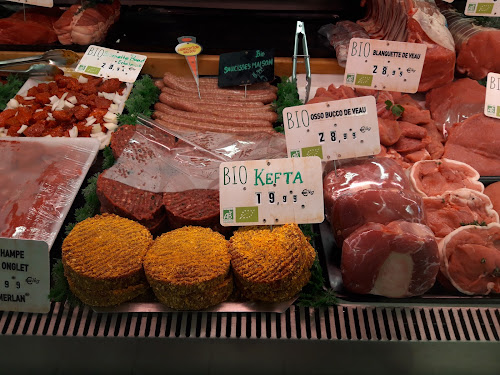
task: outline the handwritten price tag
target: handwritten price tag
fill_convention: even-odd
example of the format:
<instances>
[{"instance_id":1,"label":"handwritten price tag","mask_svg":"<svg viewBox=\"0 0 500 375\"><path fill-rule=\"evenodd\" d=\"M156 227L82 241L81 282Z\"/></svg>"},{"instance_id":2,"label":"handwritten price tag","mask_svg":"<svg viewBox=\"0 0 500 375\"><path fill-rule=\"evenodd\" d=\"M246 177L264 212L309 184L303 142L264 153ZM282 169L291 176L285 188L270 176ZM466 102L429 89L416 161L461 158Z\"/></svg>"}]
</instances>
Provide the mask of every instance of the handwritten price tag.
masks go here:
<instances>
[{"instance_id":1,"label":"handwritten price tag","mask_svg":"<svg viewBox=\"0 0 500 375\"><path fill-rule=\"evenodd\" d=\"M321 160L315 156L306 158L278 159L221 163L219 170L220 208L220 221L223 226L271 225L278 225L288 223L321 223L324 219L324 211Z\"/></svg>"},{"instance_id":2,"label":"handwritten price tag","mask_svg":"<svg viewBox=\"0 0 500 375\"><path fill-rule=\"evenodd\" d=\"M289 157L317 156L325 161L373 155L380 152L379 130L378 125L376 103L373 96L355 98L286 108L283 111L283 119L288 153Z\"/></svg>"},{"instance_id":3,"label":"handwritten price tag","mask_svg":"<svg viewBox=\"0 0 500 375\"><path fill-rule=\"evenodd\" d=\"M465 9L465 15L472 16L496 17L500 17L500 4L495 0L484 0L480 2L468 0Z\"/></svg>"},{"instance_id":4,"label":"handwritten price tag","mask_svg":"<svg viewBox=\"0 0 500 375\"><path fill-rule=\"evenodd\" d=\"M353 38L350 43L344 78L344 84L350 86L371 89L413 93L417 92L425 57L427 45L423 44L357 38Z\"/></svg>"},{"instance_id":5,"label":"handwritten price tag","mask_svg":"<svg viewBox=\"0 0 500 375\"><path fill-rule=\"evenodd\" d=\"M7 1L19 3L32 5L44 7L49 7L49 8L53 7L53 0L7 0Z\"/></svg>"},{"instance_id":6,"label":"handwritten price tag","mask_svg":"<svg viewBox=\"0 0 500 375\"><path fill-rule=\"evenodd\" d=\"M105 78L117 78L123 82L133 83L137 78L147 58L146 56L142 55L115 50L93 45L90 45L75 70L78 72Z\"/></svg>"}]
</instances>

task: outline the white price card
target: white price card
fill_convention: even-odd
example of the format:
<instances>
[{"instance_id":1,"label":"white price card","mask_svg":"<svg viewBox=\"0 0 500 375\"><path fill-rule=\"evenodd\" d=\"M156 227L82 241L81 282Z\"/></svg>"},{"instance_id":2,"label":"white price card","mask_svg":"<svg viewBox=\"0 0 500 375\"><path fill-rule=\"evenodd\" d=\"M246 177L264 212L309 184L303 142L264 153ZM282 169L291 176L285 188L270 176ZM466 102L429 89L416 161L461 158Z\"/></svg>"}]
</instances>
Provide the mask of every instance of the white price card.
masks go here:
<instances>
[{"instance_id":1,"label":"white price card","mask_svg":"<svg viewBox=\"0 0 500 375\"><path fill-rule=\"evenodd\" d=\"M487 75L486 94L484 111L484 115L495 118L500 119L500 74L491 72Z\"/></svg>"},{"instance_id":2,"label":"white price card","mask_svg":"<svg viewBox=\"0 0 500 375\"><path fill-rule=\"evenodd\" d=\"M465 9L464 14L470 16L498 17L500 17L500 3L496 0L482 0L481 2L468 0Z\"/></svg>"},{"instance_id":3,"label":"white price card","mask_svg":"<svg viewBox=\"0 0 500 375\"><path fill-rule=\"evenodd\" d=\"M50 302L48 296L50 289L50 271L49 252L48 243L41 241L0 238L0 310L7 311L19 311L26 312L47 313L50 308Z\"/></svg>"},{"instance_id":4,"label":"white price card","mask_svg":"<svg viewBox=\"0 0 500 375\"><path fill-rule=\"evenodd\" d=\"M427 45L420 43L411 43L357 38L353 38L350 42L344 77L344 84L350 86L362 88L413 93L417 92L425 57Z\"/></svg>"},{"instance_id":5,"label":"white price card","mask_svg":"<svg viewBox=\"0 0 500 375\"><path fill-rule=\"evenodd\" d=\"M324 211L321 160L317 157L308 157L306 158L295 158L243 161L221 163L219 170L220 214L220 223L224 226L274 225L290 223L304 224L309 223L321 223L324 219Z\"/></svg>"},{"instance_id":6,"label":"white price card","mask_svg":"<svg viewBox=\"0 0 500 375\"><path fill-rule=\"evenodd\" d=\"M44 7L49 7L49 8L53 7L53 0L7 0L7 1L19 3L32 5Z\"/></svg>"},{"instance_id":7,"label":"white price card","mask_svg":"<svg viewBox=\"0 0 500 375\"><path fill-rule=\"evenodd\" d=\"M116 78L123 82L133 83L137 78L146 60L147 56L133 53L124 52L98 46L90 45L75 70L78 72L105 78Z\"/></svg>"},{"instance_id":8,"label":"white price card","mask_svg":"<svg viewBox=\"0 0 500 375\"><path fill-rule=\"evenodd\" d=\"M376 102L374 96L366 96L355 98L284 108L283 113L283 119L287 148L288 157L318 156L324 161L358 157L378 154L380 150L379 130L378 125Z\"/></svg>"}]
</instances>

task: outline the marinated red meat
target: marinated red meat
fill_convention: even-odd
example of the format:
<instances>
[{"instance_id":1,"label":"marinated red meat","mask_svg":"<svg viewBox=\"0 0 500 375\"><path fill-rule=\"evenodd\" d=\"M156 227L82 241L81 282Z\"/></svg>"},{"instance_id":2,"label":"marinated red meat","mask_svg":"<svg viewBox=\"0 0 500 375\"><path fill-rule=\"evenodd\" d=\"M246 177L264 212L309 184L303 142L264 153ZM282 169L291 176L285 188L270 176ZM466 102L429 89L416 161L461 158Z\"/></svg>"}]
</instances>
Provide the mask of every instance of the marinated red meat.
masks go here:
<instances>
[{"instance_id":1,"label":"marinated red meat","mask_svg":"<svg viewBox=\"0 0 500 375\"><path fill-rule=\"evenodd\" d=\"M486 226L479 226L471 225L460 228L452 232L448 235L440 242L439 247L441 262L441 271L444 275L458 291L470 295L486 295L492 293L500 293L500 224L493 223Z\"/></svg>"},{"instance_id":2,"label":"marinated red meat","mask_svg":"<svg viewBox=\"0 0 500 375\"><path fill-rule=\"evenodd\" d=\"M439 268L438 246L431 230L426 226L422 224L403 221L395 221L388 224L369 223L361 227L351 234L344 242L342 249L341 271L344 287L351 292L363 294L372 294L395 298L408 297L422 295L434 285Z\"/></svg>"},{"instance_id":3,"label":"marinated red meat","mask_svg":"<svg viewBox=\"0 0 500 375\"><path fill-rule=\"evenodd\" d=\"M465 188L452 191L444 192L441 196L423 198L425 212L427 219L427 224L438 238L442 238L461 226L476 222L477 223L490 223L499 221L499 216L493 209L493 205L487 196L479 192Z\"/></svg>"},{"instance_id":4,"label":"marinated red meat","mask_svg":"<svg viewBox=\"0 0 500 375\"><path fill-rule=\"evenodd\" d=\"M410 181L415 191L424 196L436 196L441 195L447 191L451 191L463 188L475 190L482 193L484 189L483 183L479 182L480 177L478 172L468 165L464 163L447 159L436 160L422 161L414 164L410 171Z\"/></svg>"}]
</instances>

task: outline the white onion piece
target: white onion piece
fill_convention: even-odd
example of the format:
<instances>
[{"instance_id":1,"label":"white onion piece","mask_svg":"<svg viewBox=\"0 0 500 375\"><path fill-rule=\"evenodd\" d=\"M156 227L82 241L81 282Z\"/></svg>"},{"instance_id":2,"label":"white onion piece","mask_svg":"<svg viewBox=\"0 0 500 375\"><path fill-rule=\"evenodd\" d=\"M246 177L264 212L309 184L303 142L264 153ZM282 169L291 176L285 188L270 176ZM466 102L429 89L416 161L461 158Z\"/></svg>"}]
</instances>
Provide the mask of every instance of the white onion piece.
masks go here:
<instances>
[{"instance_id":1,"label":"white onion piece","mask_svg":"<svg viewBox=\"0 0 500 375\"><path fill-rule=\"evenodd\" d=\"M107 129L111 131L111 132L117 129L118 127L118 125L113 123L106 123L108 122L104 123L104 125Z\"/></svg>"},{"instance_id":2,"label":"white onion piece","mask_svg":"<svg viewBox=\"0 0 500 375\"><path fill-rule=\"evenodd\" d=\"M118 105L119 105L125 101L125 95L119 95L117 92L114 97L113 102Z\"/></svg>"},{"instance_id":3,"label":"white onion piece","mask_svg":"<svg viewBox=\"0 0 500 375\"><path fill-rule=\"evenodd\" d=\"M104 116L103 118L105 122L117 123L118 122L116 114L108 111Z\"/></svg>"},{"instance_id":4,"label":"white onion piece","mask_svg":"<svg viewBox=\"0 0 500 375\"><path fill-rule=\"evenodd\" d=\"M82 84L88 83L88 79L82 75L80 75L78 79L78 82Z\"/></svg>"},{"instance_id":5,"label":"white onion piece","mask_svg":"<svg viewBox=\"0 0 500 375\"><path fill-rule=\"evenodd\" d=\"M106 134L101 131L102 132L94 133L90 134L91 137L94 138L98 139L101 143L102 141L106 136Z\"/></svg>"},{"instance_id":6,"label":"white onion piece","mask_svg":"<svg viewBox=\"0 0 500 375\"><path fill-rule=\"evenodd\" d=\"M103 149L110 144L111 136L111 132L108 132L105 136L103 140L101 140L101 144L100 147L101 151Z\"/></svg>"},{"instance_id":7,"label":"white onion piece","mask_svg":"<svg viewBox=\"0 0 500 375\"><path fill-rule=\"evenodd\" d=\"M73 104L76 104L77 103L77 99L76 96L72 96L66 100Z\"/></svg>"},{"instance_id":8,"label":"white onion piece","mask_svg":"<svg viewBox=\"0 0 500 375\"><path fill-rule=\"evenodd\" d=\"M69 134L71 138L75 138L78 137L78 128L75 126L73 126L73 128L69 130Z\"/></svg>"},{"instance_id":9,"label":"white onion piece","mask_svg":"<svg viewBox=\"0 0 500 375\"><path fill-rule=\"evenodd\" d=\"M43 111L43 109L42 109L38 108L40 109L35 110L35 113Z\"/></svg>"},{"instance_id":10,"label":"white onion piece","mask_svg":"<svg viewBox=\"0 0 500 375\"><path fill-rule=\"evenodd\" d=\"M91 133L93 134L97 134L103 131L102 130L100 123L95 123L92 125L92 129Z\"/></svg>"},{"instance_id":11,"label":"white onion piece","mask_svg":"<svg viewBox=\"0 0 500 375\"><path fill-rule=\"evenodd\" d=\"M68 108L72 108L76 106L70 102L66 100L64 102L64 107Z\"/></svg>"},{"instance_id":12,"label":"white onion piece","mask_svg":"<svg viewBox=\"0 0 500 375\"><path fill-rule=\"evenodd\" d=\"M53 136L49 135L43 136L46 138L50 137L51 138Z\"/></svg>"},{"instance_id":13,"label":"white onion piece","mask_svg":"<svg viewBox=\"0 0 500 375\"><path fill-rule=\"evenodd\" d=\"M28 127L27 125L22 125L21 127L17 132L18 134L22 134Z\"/></svg>"},{"instance_id":14,"label":"white onion piece","mask_svg":"<svg viewBox=\"0 0 500 375\"><path fill-rule=\"evenodd\" d=\"M19 107L19 102L15 99L13 98L12 100L11 98L7 104L7 108L10 109L15 109Z\"/></svg>"},{"instance_id":15,"label":"white onion piece","mask_svg":"<svg viewBox=\"0 0 500 375\"><path fill-rule=\"evenodd\" d=\"M86 126L89 126L95 123L96 122L96 118L92 116L87 118L86 119Z\"/></svg>"},{"instance_id":16,"label":"white onion piece","mask_svg":"<svg viewBox=\"0 0 500 375\"><path fill-rule=\"evenodd\" d=\"M81 107L84 108L88 108L88 106L84 104L81 104Z\"/></svg>"},{"instance_id":17,"label":"white onion piece","mask_svg":"<svg viewBox=\"0 0 500 375\"><path fill-rule=\"evenodd\" d=\"M109 106L108 111L116 114L119 112L119 108L118 105L113 103Z\"/></svg>"},{"instance_id":18,"label":"white onion piece","mask_svg":"<svg viewBox=\"0 0 500 375\"><path fill-rule=\"evenodd\" d=\"M33 96L27 96L23 98L26 100L33 100L36 98Z\"/></svg>"},{"instance_id":19,"label":"white onion piece","mask_svg":"<svg viewBox=\"0 0 500 375\"><path fill-rule=\"evenodd\" d=\"M113 100L115 96L115 93L109 93L104 92L100 93L104 98L109 100Z\"/></svg>"},{"instance_id":20,"label":"white onion piece","mask_svg":"<svg viewBox=\"0 0 500 375\"><path fill-rule=\"evenodd\" d=\"M62 101L64 101L68 94L68 92L67 92L63 93L63 94L60 99Z\"/></svg>"},{"instance_id":21,"label":"white onion piece","mask_svg":"<svg viewBox=\"0 0 500 375\"><path fill-rule=\"evenodd\" d=\"M53 104L59 100L59 98L55 95L54 95L49 98L50 102L50 104Z\"/></svg>"}]
</instances>

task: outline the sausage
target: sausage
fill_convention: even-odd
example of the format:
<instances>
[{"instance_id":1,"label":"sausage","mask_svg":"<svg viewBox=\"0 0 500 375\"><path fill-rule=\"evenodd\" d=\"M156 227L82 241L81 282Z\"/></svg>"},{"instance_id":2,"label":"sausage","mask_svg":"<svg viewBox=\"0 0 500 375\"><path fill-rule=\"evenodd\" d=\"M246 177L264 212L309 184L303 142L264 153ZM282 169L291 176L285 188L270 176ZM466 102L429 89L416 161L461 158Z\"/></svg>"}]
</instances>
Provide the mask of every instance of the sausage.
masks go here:
<instances>
[{"instance_id":1,"label":"sausage","mask_svg":"<svg viewBox=\"0 0 500 375\"><path fill-rule=\"evenodd\" d=\"M213 104L230 106L234 106L243 107L241 106L256 108L258 107L263 108L268 108L268 110L272 110L269 106L260 101L254 101L238 100L232 101L226 97L214 96L203 97L200 99L197 93L193 93L176 90L169 87L165 87L162 89L162 93L186 99L190 101L195 101L200 104Z\"/></svg>"},{"instance_id":2,"label":"sausage","mask_svg":"<svg viewBox=\"0 0 500 375\"><path fill-rule=\"evenodd\" d=\"M212 77L203 77L199 79L199 84L200 88L213 88L217 88L225 90L233 89L239 91L243 90L244 92L244 87L240 86L236 86L225 88L220 88L218 85L218 78ZM173 79L194 90L197 90L197 86L194 78L190 77L183 77L177 76L168 72L163 75L167 77L167 80ZM272 85L268 82L258 82L247 86L247 91L254 90L268 90L277 93L278 89L277 87Z\"/></svg>"},{"instance_id":3,"label":"sausage","mask_svg":"<svg viewBox=\"0 0 500 375\"><path fill-rule=\"evenodd\" d=\"M248 134L259 133L274 133L274 130L271 128L247 128L243 127L233 128L222 125L199 122L186 120L182 123L178 122L177 123L178 119L174 120L174 121L162 119L156 119L155 121L160 125L165 127L174 131L205 131L209 132L230 133Z\"/></svg>"},{"instance_id":4,"label":"sausage","mask_svg":"<svg viewBox=\"0 0 500 375\"><path fill-rule=\"evenodd\" d=\"M264 90L258 89L247 89L246 96L244 88L237 88L229 89L214 87L205 87L201 86L200 89L201 96L218 97L236 100L244 100L261 101L264 103L270 103L276 100L276 95L273 91L265 89ZM167 87L177 90L197 94L198 92L197 86L186 80L185 79L179 78L170 73L166 73L164 76L163 81Z\"/></svg>"},{"instance_id":5,"label":"sausage","mask_svg":"<svg viewBox=\"0 0 500 375\"><path fill-rule=\"evenodd\" d=\"M162 79L159 79L154 82L155 86L161 90L162 89L166 86L165 85Z\"/></svg>"},{"instance_id":6,"label":"sausage","mask_svg":"<svg viewBox=\"0 0 500 375\"><path fill-rule=\"evenodd\" d=\"M208 114L203 114L191 112L188 112L177 110L165 104L161 103L156 103L154 107L157 112L160 112L168 116L179 117L195 121L209 122L215 124L240 127L268 127L272 128L272 124L270 121L256 120L238 119L238 120L225 117L221 117L216 115Z\"/></svg>"},{"instance_id":7,"label":"sausage","mask_svg":"<svg viewBox=\"0 0 500 375\"><path fill-rule=\"evenodd\" d=\"M188 101L184 99L172 96L162 93L160 96L160 101L165 104L166 104L175 109L190 112L216 115L222 117L227 117L235 119L248 119L269 121L273 123L277 121L277 114L274 112L261 110L254 108L247 108L243 107L239 108L231 107L227 107L220 104L199 104Z\"/></svg>"}]
</instances>

